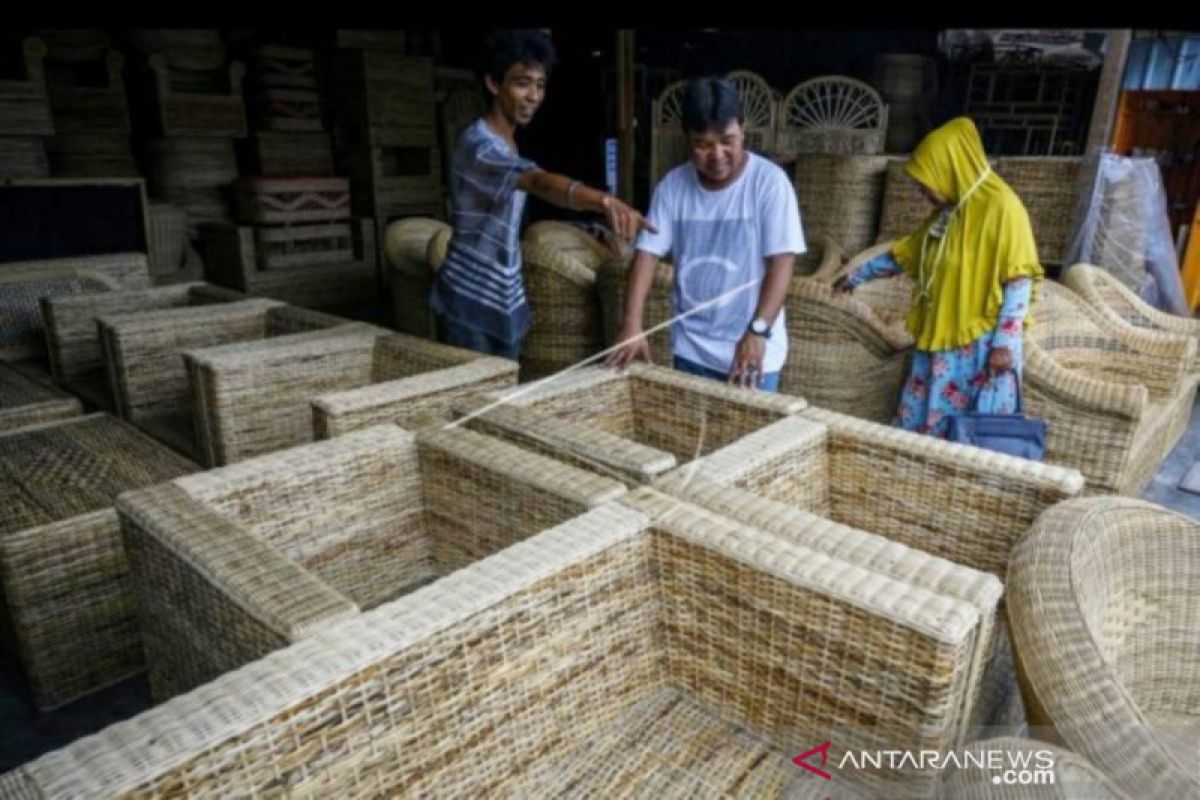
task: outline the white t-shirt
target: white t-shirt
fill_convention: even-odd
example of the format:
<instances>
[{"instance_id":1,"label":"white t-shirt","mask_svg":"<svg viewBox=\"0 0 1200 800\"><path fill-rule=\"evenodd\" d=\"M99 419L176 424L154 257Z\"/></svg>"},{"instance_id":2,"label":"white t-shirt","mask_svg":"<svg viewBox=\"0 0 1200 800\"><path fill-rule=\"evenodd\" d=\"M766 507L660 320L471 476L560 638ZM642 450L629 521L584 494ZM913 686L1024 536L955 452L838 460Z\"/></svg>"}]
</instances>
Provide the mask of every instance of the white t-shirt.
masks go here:
<instances>
[{"instance_id":1,"label":"white t-shirt","mask_svg":"<svg viewBox=\"0 0 1200 800\"><path fill-rule=\"evenodd\" d=\"M689 162L670 171L655 189L648 217L659 233L641 232L636 247L661 258L669 255L674 265L673 309L676 316L704 306L671 325L672 349L676 356L722 372L731 369L737 344L754 318L766 269L765 258L786 253L803 254L806 248L795 191L782 168L751 152L746 167L737 181L718 191L704 189L693 165ZM788 346L785 316L781 308L766 342L763 373L779 372L785 360Z\"/></svg>"}]
</instances>

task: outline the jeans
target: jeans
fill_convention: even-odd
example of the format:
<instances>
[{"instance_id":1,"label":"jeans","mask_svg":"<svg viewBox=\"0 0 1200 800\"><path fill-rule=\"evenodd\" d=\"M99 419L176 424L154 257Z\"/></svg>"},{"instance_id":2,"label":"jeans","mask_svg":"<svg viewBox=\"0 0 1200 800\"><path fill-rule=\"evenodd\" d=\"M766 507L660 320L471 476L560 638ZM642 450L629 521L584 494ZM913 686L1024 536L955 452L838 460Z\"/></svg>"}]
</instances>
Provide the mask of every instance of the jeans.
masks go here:
<instances>
[{"instance_id":1,"label":"jeans","mask_svg":"<svg viewBox=\"0 0 1200 800\"><path fill-rule=\"evenodd\" d=\"M517 361L520 353L521 341L503 342L482 332L458 323L445 317L438 316L436 322L438 338L442 343L467 349L487 355L497 356Z\"/></svg>"},{"instance_id":2,"label":"jeans","mask_svg":"<svg viewBox=\"0 0 1200 800\"><path fill-rule=\"evenodd\" d=\"M703 365L675 356L674 361L674 368L682 372L724 382L728 381L728 373L711 369ZM760 375L758 389L764 391L777 392L780 375L779 371Z\"/></svg>"}]
</instances>

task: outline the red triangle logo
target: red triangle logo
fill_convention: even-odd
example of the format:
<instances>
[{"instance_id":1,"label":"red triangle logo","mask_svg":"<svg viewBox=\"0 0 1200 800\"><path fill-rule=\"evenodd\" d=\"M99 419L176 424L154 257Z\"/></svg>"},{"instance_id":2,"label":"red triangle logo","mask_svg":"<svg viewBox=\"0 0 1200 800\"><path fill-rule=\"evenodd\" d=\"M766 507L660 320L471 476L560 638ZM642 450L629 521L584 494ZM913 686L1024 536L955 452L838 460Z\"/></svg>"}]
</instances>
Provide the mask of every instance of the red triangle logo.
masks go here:
<instances>
[{"instance_id":1,"label":"red triangle logo","mask_svg":"<svg viewBox=\"0 0 1200 800\"><path fill-rule=\"evenodd\" d=\"M819 753L821 757L820 763L823 768L828 760L828 753L832 743L828 741L794 758L793 763L827 780L832 780L831 774L811 764L807 763L807 759Z\"/></svg>"}]
</instances>

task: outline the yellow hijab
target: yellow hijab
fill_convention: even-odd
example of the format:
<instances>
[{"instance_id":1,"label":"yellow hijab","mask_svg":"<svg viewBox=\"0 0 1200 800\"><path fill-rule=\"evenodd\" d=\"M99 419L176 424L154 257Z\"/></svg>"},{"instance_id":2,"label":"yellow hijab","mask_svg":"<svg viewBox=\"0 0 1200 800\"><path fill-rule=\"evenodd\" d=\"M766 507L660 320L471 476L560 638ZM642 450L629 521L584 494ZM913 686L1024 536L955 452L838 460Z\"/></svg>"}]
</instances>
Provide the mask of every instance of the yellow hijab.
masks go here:
<instances>
[{"instance_id":1,"label":"yellow hijab","mask_svg":"<svg viewBox=\"0 0 1200 800\"><path fill-rule=\"evenodd\" d=\"M895 243L892 256L915 282L913 305L906 326L920 350L945 350L963 346L995 328L1003 300L1003 284L1025 276L1039 282L1043 273L1027 211L1014 191L990 169L977 129L970 119L960 116L930 133L920 142L904 169L910 177L949 200L951 209L943 237L936 236L941 209L932 213L912 234Z\"/></svg>"}]
</instances>

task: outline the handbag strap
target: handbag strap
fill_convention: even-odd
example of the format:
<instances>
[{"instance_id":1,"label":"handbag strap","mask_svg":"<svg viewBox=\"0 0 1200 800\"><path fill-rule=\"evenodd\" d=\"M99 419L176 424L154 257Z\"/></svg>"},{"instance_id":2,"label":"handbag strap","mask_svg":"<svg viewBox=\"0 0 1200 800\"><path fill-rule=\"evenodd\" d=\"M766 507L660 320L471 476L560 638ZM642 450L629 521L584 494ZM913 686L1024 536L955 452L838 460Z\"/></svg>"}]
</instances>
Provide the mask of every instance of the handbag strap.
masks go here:
<instances>
[{"instance_id":1,"label":"handbag strap","mask_svg":"<svg viewBox=\"0 0 1200 800\"><path fill-rule=\"evenodd\" d=\"M1019 415L1023 413L1022 379L1019 371L1015 368L1010 370L1014 378L1015 382L1016 406L1015 405L1014 415ZM983 390L981 386L972 403L970 413L977 413L979 400ZM989 378L989 382L995 380L998 376L993 375Z\"/></svg>"}]
</instances>

